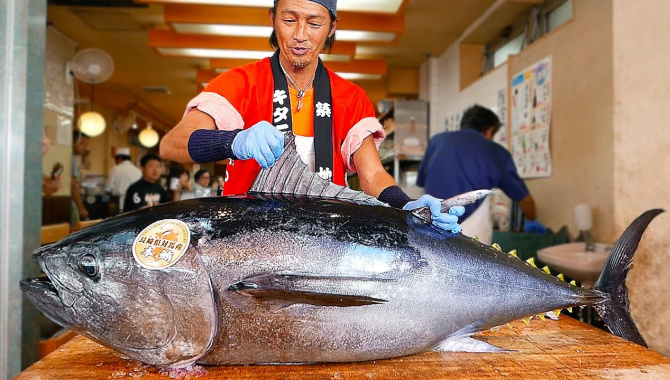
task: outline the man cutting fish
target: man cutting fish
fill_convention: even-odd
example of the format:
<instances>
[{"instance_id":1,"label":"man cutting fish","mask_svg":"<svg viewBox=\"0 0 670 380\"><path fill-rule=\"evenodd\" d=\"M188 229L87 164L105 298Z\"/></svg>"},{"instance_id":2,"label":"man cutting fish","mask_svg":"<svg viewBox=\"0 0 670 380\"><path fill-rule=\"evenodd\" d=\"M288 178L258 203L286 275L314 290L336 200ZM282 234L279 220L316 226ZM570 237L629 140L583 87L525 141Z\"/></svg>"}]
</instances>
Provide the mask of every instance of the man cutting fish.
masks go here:
<instances>
[{"instance_id":1,"label":"man cutting fish","mask_svg":"<svg viewBox=\"0 0 670 380\"><path fill-rule=\"evenodd\" d=\"M160 156L182 163L202 163L229 159L224 195L242 194L247 192L260 170L271 167L284 151L284 133L294 133L297 151L303 162L321 177L336 184L346 186L346 172L357 172L364 192L395 208L414 209L425 206L431 208L433 224L447 230L460 231L457 219L464 211L462 207L454 207L442 214L439 199L426 194L415 201L407 196L382 166L377 150L385 136L383 129L375 117L374 108L362 89L325 68L319 57L320 53L330 51L335 41L335 33L338 23L335 0L275 0L269 14L273 30L270 40L271 46L277 50L272 57L223 73L209 83L205 90L189 102L183 118L161 141Z\"/></svg>"}]
</instances>

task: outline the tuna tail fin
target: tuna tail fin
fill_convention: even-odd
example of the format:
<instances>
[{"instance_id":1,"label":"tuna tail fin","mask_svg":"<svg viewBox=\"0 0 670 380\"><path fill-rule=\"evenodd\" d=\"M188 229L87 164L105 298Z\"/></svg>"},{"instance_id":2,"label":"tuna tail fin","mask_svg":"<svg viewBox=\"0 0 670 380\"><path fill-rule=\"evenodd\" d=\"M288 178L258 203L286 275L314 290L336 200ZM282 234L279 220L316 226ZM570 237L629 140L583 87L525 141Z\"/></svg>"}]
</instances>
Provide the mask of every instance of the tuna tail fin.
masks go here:
<instances>
[{"instance_id":1,"label":"tuna tail fin","mask_svg":"<svg viewBox=\"0 0 670 380\"><path fill-rule=\"evenodd\" d=\"M631 266L632 259L640 241L643 233L651 221L665 210L659 209L652 209L644 213L634 220L624 232L616 244L600 276L595 285L596 290L606 293L609 297L604 303L593 305L612 333L623 338L646 347L647 345L637 328L629 312L628 290L626 286L626 277Z\"/></svg>"}]
</instances>

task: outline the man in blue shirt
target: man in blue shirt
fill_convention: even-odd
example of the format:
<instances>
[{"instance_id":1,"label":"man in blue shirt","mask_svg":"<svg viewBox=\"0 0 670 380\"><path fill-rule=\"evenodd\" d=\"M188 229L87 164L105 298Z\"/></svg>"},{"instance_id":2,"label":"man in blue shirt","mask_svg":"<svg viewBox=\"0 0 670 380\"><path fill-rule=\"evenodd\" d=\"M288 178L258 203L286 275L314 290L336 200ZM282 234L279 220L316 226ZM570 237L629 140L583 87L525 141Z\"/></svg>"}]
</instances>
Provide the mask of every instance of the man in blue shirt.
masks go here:
<instances>
[{"instance_id":1,"label":"man in blue shirt","mask_svg":"<svg viewBox=\"0 0 670 380\"><path fill-rule=\"evenodd\" d=\"M508 196L519 203L525 215L524 231L528 233L546 233L546 229L536 218L534 201L523 180L519 176L511 155L503 146L491 140L502 124L494 112L482 106L474 105L466 110L461 121L461 130L437 134L430 140L418 173L417 185L424 187L426 193L439 198L447 198L473 190L499 188ZM489 207L490 203L488 199L466 207L465 214L461 217L463 233L470 236L477 235L482 242L490 243L492 232L492 223Z\"/></svg>"}]
</instances>

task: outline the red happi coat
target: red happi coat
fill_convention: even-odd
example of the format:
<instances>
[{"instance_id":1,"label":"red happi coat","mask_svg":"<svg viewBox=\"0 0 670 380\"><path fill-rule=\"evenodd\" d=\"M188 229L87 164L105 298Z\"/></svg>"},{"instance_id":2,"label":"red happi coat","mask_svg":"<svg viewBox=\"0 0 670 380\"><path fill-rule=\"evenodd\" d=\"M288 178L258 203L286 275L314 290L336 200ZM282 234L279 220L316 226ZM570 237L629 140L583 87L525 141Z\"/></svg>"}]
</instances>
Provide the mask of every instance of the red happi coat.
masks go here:
<instances>
[{"instance_id":1,"label":"red happi coat","mask_svg":"<svg viewBox=\"0 0 670 380\"><path fill-rule=\"evenodd\" d=\"M270 60L266 58L257 62L224 72L209 83L201 95L210 92L219 95L230 103L223 108L231 108L230 112L226 111L224 121L217 121L217 128L230 130L250 127L263 120L272 123L274 85ZM357 144L351 153L359 147L362 140L359 136L346 140L351 130L367 130L367 135L373 134L378 147L384 137L383 129L376 119L373 106L363 90L356 85L344 79L327 69L331 85L333 133L333 182L339 185L346 186L346 171L356 171L350 158L342 156L342 146L345 141L350 145ZM224 187L224 195L242 194L247 192L260 170L258 163L252 159L247 160L231 160L227 166L227 180ZM188 106L195 106L207 113L212 114L197 103Z\"/></svg>"}]
</instances>

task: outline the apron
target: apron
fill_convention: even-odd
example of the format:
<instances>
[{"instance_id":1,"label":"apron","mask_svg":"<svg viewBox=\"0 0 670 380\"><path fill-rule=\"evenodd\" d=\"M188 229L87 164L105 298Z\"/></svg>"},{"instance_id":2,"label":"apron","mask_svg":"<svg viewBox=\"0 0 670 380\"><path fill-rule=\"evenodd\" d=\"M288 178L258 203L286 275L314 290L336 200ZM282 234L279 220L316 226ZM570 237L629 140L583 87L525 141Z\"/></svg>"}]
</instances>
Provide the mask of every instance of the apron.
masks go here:
<instances>
[{"instance_id":1,"label":"apron","mask_svg":"<svg viewBox=\"0 0 670 380\"><path fill-rule=\"evenodd\" d=\"M488 196L476 210L465 221L460 224L464 235L471 237L477 237L483 244L491 245L492 241L493 227L493 222L490 207L490 196Z\"/></svg>"}]
</instances>

